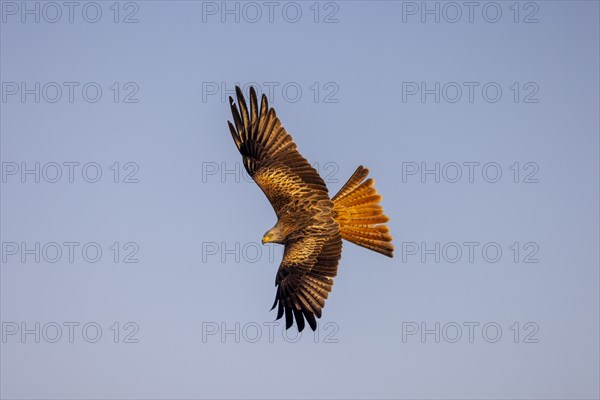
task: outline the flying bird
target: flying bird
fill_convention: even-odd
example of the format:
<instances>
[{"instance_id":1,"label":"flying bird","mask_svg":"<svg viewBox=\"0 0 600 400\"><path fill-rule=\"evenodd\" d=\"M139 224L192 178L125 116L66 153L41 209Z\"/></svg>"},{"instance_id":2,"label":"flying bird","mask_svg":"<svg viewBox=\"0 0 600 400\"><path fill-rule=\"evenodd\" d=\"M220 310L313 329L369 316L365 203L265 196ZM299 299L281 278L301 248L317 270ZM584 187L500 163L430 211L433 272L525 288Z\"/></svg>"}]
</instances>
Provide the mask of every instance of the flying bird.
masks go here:
<instances>
[{"instance_id":1,"label":"flying bird","mask_svg":"<svg viewBox=\"0 0 600 400\"><path fill-rule=\"evenodd\" d=\"M369 171L361 165L334 197L330 198L327 187L318 173L299 152L292 138L283 127L274 109L269 107L266 95L262 95L259 111L255 89L250 87L250 106L249 110L241 89L236 87L237 107L229 96L234 123L227 121L235 144L242 156L244 167L269 200L277 216L277 224L263 235L262 242L284 244L284 254L275 279L276 295L272 310L278 305L277 320L285 314L286 329L292 327L294 318L299 332L304 329L306 321L312 330L316 330L317 323L315 317L320 318L327 298L332 289L342 251L342 239L390 257L394 256L392 238L385 223L389 220L379 203L381 199L375 188L373 179L366 179Z\"/></svg>"}]
</instances>

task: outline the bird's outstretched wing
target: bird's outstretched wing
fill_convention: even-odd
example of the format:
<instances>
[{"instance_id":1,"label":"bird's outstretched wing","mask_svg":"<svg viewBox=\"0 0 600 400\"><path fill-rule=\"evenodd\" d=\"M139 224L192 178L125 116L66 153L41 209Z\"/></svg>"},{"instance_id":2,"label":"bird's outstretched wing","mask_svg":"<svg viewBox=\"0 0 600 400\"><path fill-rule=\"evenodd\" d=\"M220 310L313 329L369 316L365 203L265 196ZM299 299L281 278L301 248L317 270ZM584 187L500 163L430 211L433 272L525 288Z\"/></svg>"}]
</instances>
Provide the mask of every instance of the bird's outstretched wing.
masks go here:
<instances>
[{"instance_id":1,"label":"bird's outstretched wing","mask_svg":"<svg viewBox=\"0 0 600 400\"><path fill-rule=\"evenodd\" d=\"M316 317L320 318L325 302L333 285L333 279L337 274L337 268L341 256L342 239L338 230L336 234L324 234L316 236L307 236L286 244L283 259L276 277L277 293L272 309L278 305L277 319L281 318L285 312L286 329L292 326L294 317L296 319L297 327L300 332L305 328L305 318L312 330L316 330Z\"/></svg>"},{"instance_id":2,"label":"bird's outstretched wing","mask_svg":"<svg viewBox=\"0 0 600 400\"><path fill-rule=\"evenodd\" d=\"M265 194L279 218L283 206L294 201L308 201L329 200L327 188L324 182L317 172L299 152L291 137L282 126L273 108L269 108L266 96L262 94L260 110L258 110L257 97L254 88L250 88L250 107L249 111L240 87L236 87L237 107L230 96L230 102L234 123L228 122L233 139L243 158L244 166L249 174Z\"/></svg>"}]
</instances>

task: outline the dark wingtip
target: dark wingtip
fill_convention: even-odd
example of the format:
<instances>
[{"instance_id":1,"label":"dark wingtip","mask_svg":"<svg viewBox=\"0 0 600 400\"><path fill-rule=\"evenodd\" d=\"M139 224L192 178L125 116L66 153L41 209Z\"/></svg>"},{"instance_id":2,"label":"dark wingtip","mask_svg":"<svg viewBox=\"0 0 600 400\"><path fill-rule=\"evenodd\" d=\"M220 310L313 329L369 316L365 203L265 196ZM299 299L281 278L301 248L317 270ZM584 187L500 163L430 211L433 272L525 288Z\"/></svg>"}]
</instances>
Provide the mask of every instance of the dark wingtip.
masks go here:
<instances>
[{"instance_id":1,"label":"dark wingtip","mask_svg":"<svg viewBox=\"0 0 600 400\"><path fill-rule=\"evenodd\" d=\"M244 99L243 93L241 88L240 87L236 85L236 94L239 100L240 99Z\"/></svg>"},{"instance_id":2,"label":"dark wingtip","mask_svg":"<svg viewBox=\"0 0 600 400\"><path fill-rule=\"evenodd\" d=\"M313 331L315 331L317 326L317 323L315 317L311 311L304 309L303 312L304 316L310 327Z\"/></svg>"},{"instance_id":3,"label":"dark wingtip","mask_svg":"<svg viewBox=\"0 0 600 400\"><path fill-rule=\"evenodd\" d=\"M285 306L285 314L286 326L286 330L290 328L293 324L293 314L292 310L289 306Z\"/></svg>"},{"instance_id":4,"label":"dark wingtip","mask_svg":"<svg viewBox=\"0 0 600 400\"><path fill-rule=\"evenodd\" d=\"M294 308L293 311L295 317L298 330L298 332L302 332L305 326L305 322L301 310Z\"/></svg>"}]
</instances>

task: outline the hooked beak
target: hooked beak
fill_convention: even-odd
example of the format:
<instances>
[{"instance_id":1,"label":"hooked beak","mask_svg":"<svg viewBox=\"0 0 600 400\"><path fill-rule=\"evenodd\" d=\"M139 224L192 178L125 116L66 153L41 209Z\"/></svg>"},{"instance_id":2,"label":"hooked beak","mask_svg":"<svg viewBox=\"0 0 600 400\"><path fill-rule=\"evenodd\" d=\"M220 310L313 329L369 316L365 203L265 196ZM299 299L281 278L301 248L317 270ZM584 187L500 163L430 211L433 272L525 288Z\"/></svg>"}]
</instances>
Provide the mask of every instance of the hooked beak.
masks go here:
<instances>
[{"instance_id":1,"label":"hooked beak","mask_svg":"<svg viewBox=\"0 0 600 400\"><path fill-rule=\"evenodd\" d=\"M262 241L263 246L266 242L267 242L266 237L263 236Z\"/></svg>"}]
</instances>

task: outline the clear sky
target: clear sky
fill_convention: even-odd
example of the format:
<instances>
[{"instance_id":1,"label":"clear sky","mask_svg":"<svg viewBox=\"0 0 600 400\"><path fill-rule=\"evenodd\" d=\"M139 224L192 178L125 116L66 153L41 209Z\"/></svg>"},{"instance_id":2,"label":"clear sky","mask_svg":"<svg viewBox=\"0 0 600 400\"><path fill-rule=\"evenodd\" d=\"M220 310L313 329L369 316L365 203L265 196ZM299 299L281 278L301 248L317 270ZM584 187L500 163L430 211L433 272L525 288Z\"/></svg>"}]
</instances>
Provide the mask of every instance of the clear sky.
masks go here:
<instances>
[{"instance_id":1,"label":"clear sky","mask_svg":"<svg viewBox=\"0 0 600 400\"><path fill-rule=\"evenodd\" d=\"M47 3L2 1L0 35L1 127L1 397L14 398L599 398L599 5L596 1L480 2L232 2L168 1ZM246 86L253 81L267 95L304 156L320 170L334 195L359 164L368 166L382 196L397 251L393 260L346 242L339 271L317 332L287 332L273 322L274 279L283 249L259 244L263 234L275 224L275 215L259 188L247 180L225 122L231 117L226 99L236 82Z\"/></svg>"}]
</instances>

